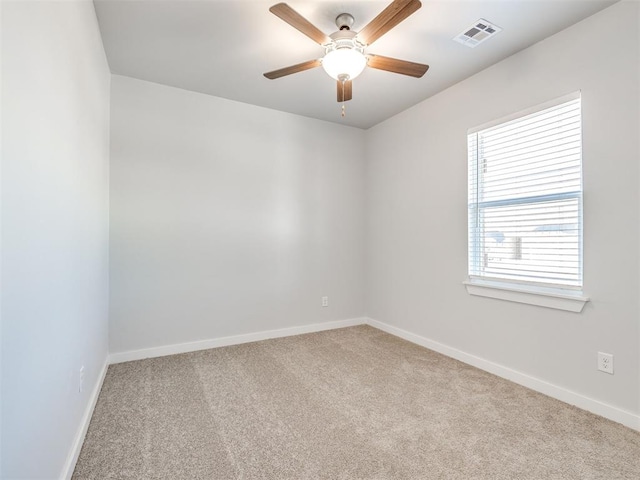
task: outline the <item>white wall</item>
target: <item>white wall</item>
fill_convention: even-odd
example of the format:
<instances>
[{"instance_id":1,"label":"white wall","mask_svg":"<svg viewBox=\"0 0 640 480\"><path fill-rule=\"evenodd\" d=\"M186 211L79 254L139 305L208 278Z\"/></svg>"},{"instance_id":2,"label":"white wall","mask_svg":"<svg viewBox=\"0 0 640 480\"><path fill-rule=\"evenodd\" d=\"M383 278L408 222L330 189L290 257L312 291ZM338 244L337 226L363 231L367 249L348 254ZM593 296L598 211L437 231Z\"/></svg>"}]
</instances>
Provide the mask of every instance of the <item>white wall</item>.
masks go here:
<instances>
[{"instance_id":1,"label":"white wall","mask_svg":"<svg viewBox=\"0 0 640 480\"><path fill-rule=\"evenodd\" d=\"M59 479L68 463L84 414L107 358L108 338L108 183L109 73L91 0L50 2L2 2L2 248L1 252L2 308L2 478ZM85 389L78 393L78 369L85 365Z\"/></svg>"},{"instance_id":2,"label":"white wall","mask_svg":"<svg viewBox=\"0 0 640 480\"><path fill-rule=\"evenodd\" d=\"M364 206L364 131L120 76L112 76L111 157L110 351L118 352L358 317L363 314ZM329 308L321 308L321 296L329 296Z\"/></svg>"},{"instance_id":3,"label":"white wall","mask_svg":"<svg viewBox=\"0 0 640 480\"><path fill-rule=\"evenodd\" d=\"M366 132L368 220L367 305L369 317L630 412L639 412L639 244L639 164L640 99L639 5L635 2L622 2L485 70ZM577 90L582 90L584 146L584 290L591 298L582 315L468 295L462 283L467 273L467 180L466 129ZM596 370L596 351L615 354L615 375L611 376Z\"/></svg>"}]
</instances>

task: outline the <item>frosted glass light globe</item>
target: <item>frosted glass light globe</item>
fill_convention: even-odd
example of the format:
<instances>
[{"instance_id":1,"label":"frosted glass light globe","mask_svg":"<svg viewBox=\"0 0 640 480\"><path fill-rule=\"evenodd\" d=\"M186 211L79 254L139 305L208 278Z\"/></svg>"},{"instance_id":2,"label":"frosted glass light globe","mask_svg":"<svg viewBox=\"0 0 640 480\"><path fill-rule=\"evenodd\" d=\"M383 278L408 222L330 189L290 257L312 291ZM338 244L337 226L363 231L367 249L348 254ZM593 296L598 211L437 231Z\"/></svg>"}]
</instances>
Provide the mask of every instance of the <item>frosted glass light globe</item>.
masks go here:
<instances>
[{"instance_id":1,"label":"frosted glass light globe","mask_svg":"<svg viewBox=\"0 0 640 480\"><path fill-rule=\"evenodd\" d=\"M322 66L329 76L337 80L342 80L346 75L348 80L352 80L358 76L364 69L366 65L366 57L360 52L351 48L338 48L328 52L322 60Z\"/></svg>"}]
</instances>

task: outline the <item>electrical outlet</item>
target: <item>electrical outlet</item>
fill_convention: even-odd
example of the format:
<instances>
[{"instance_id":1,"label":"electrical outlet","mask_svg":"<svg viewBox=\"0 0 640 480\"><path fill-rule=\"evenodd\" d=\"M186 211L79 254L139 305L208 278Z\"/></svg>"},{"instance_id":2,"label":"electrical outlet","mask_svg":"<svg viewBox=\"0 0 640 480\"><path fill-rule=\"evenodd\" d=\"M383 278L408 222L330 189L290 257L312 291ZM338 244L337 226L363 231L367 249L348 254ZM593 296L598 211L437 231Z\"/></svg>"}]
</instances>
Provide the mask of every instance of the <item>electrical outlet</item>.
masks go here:
<instances>
[{"instance_id":1,"label":"electrical outlet","mask_svg":"<svg viewBox=\"0 0 640 480\"><path fill-rule=\"evenodd\" d=\"M323 296L321 300L321 303L322 307L328 307L328 296Z\"/></svg>"},{"instance_id":2,"label":"electrical outlet","mask_svg":"<svg viewBox=\"0 0 640 480\"><path fill-rule=\"evenodd\" d=\"M614 358L612 354L602 353L604 352L598 352L598 370L602 371L609 374L614 374Z\"/></svg>"},{"instance_id":3,"label":"electrical outlet","mask_svg":"<svg viewBox=\"0 0 640 480\"><path fill-rule=\"evenodd\" d=\"M78 392L81 393L83 392L84 384L85 373L85 369L82 365L80 369L79 368L79 373Z\"/></svg>"}]
</instances>

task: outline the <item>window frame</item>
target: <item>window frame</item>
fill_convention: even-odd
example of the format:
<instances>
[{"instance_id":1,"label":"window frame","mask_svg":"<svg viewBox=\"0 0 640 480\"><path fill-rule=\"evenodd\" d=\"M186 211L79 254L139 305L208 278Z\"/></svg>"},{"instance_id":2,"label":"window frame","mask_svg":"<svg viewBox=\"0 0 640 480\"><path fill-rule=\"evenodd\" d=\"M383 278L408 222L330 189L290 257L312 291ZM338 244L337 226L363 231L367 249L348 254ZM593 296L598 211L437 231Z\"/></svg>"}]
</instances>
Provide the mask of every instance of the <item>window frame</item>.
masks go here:
<instances>
[{"instance_id":1,"label":"window frame","mask_svg":"<svg viewBox=\"0 0 640 480\"><path fill-rule=\"evenodd\" d=\"M481 244L483 240L477 228L472 232L476 225L472 225L470 212L468 208L467 232L468 236L467 271L468 279L463 282L469 294L575 312L581 312L589 298L583 295L584 278L583 249L583 182L581 177L580 188L579 192L562 193L543 195L535 195L514 199L477 202L476 205L490 206L524 204L531 205L545 201L577 198L578 202L579 228L578 234L579 264L580 285L563 285L549 284L540 282L490 278L474 275L473 271L480 271L478 262L473 269L472 264L480 261L479 249L472 250L472 241ZM483 124L472 128L467 131L467 138L474 133L494 127L576 99L581 99L581 92L577 91L535 106ZM469 181L471 173L468 169L467 174L467 181ZM582 169L582 144L581 146L581 171ZM469 158L467 152L467 163Z\"/></svg>"}]
</instances>

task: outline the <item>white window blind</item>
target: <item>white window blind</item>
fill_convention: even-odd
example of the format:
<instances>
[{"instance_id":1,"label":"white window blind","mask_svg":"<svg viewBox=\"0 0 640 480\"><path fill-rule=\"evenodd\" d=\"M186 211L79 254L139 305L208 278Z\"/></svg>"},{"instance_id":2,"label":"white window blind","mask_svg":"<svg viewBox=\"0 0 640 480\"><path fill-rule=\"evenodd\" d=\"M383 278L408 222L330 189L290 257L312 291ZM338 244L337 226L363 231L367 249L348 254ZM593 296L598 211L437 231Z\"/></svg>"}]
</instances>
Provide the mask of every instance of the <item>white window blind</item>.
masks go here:
<instances>
[{"instance_id":1,"label":"white window blind","mask_svg":"<svg viewBox=\"0 0 640 480\"><path fill-rule=\"evenodd\" d=\"M572 99L481 130L468 133L469 177L469 277L474 278L567 288L582 288L582 185L581 162L581 101L578 93Z\"/></svg>"}]
</instances>

